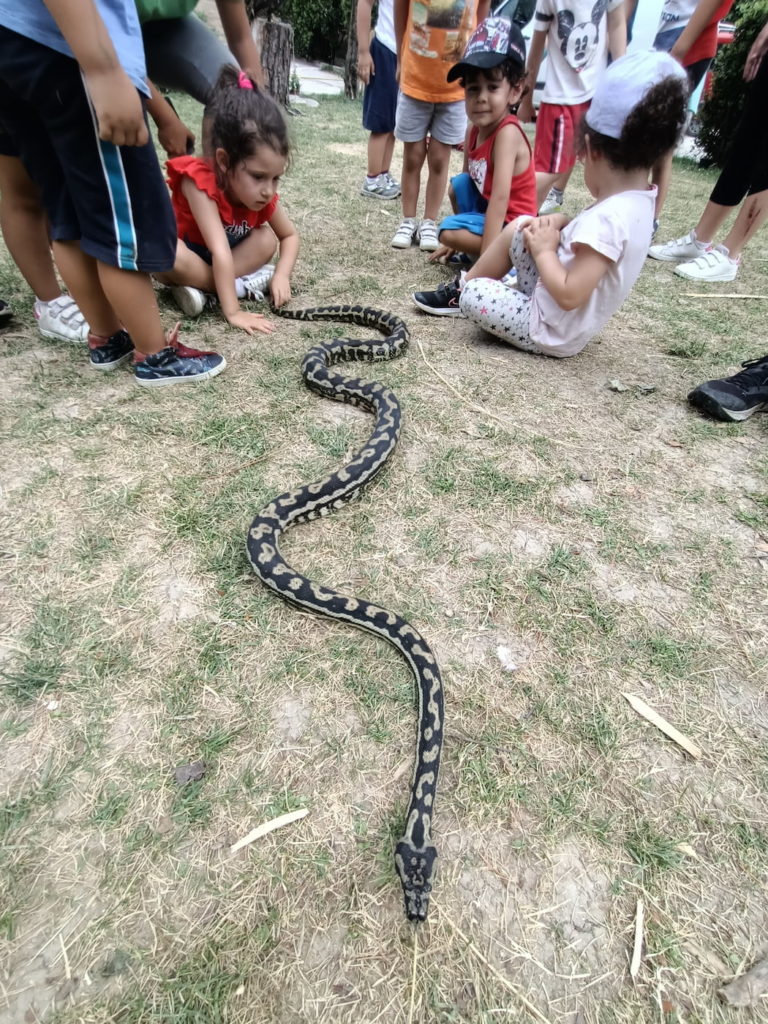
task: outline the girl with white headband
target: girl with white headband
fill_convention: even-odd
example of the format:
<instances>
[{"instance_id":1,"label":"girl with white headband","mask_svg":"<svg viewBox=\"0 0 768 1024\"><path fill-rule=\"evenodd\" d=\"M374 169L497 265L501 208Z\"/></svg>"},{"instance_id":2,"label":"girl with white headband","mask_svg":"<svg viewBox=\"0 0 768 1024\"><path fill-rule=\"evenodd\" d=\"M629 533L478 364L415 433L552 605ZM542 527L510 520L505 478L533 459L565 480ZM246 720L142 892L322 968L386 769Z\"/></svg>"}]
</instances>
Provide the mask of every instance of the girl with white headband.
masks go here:
<instances>
[{"instance_id":1,"label":"girl with white headband","mask_svg":"<svg viewBox=\"0 0 768 1024\"><path fill-rule=\"evenodd\" d=\"M596 201L570 222L562 214L520 219L507 227L462 279L459 305L462 314L490 333L523 350L558 357L575 355L595 336L623 303L640 274L652 236L656 189L648 185L650 170L657 160L675 146L684 123L687 100L686 73L669 54L652 51L627 55L613 62L602 76L582 126L578 145L586 185ZM501 280L513 265L517 271L517 289L507 287Z\"/></svg>"}]
</instances>

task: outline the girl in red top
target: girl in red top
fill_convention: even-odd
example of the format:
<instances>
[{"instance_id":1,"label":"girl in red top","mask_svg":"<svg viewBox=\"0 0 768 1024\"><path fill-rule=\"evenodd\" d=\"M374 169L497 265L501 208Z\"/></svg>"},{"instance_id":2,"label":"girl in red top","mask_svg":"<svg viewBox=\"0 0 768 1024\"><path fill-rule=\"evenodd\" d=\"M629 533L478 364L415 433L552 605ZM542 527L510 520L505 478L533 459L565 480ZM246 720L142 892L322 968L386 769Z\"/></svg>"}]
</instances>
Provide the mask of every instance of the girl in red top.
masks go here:
<instances>
[{"instance_id":1,"label":"girl in red top","mask_svg":"<svg viewBox=\"0 0 768 1024\"><path fill-rule=\"evenodd\" d=\"M278 107L248 75L229 65L222 72L204 116L204 128L210 125L210 159L188 156L171 159L167 165L178 234L176 261L172 271L157 276L161 283L170 285L175 301L187 315L196 316L208 305L218 303L227 322L250 333L273 331L265 316L240 309L239 299L262 301L268 284L275 307L285 304L291 298L290 277L300 248L296 229L279 202L277 187L288 163L289 147L285 123ZM270 263L279 245L279 257L275 266Z\"/></svg>"},{"instance_id":2,"label":"girl in red top","mask_svg":"<svg viewBox=\"0 0 768 1024\"><path fill-rule=\"evenodd\" d=\"M519 28L503 18L493 17L482 22L470 40L461 61L449 71L448 80L460 79L464 89L466 110L470 125L464 148L464 173L452 178L449 195L455 213L439 223L440 247L429 259L443 261L454 252L462 252L473 258L479 256L500 233L504 225L524 214L536 215L535 171L529 142L516 116L509 109L517 105L525 92L525 44Z\"/></svg>"}]
</instances>

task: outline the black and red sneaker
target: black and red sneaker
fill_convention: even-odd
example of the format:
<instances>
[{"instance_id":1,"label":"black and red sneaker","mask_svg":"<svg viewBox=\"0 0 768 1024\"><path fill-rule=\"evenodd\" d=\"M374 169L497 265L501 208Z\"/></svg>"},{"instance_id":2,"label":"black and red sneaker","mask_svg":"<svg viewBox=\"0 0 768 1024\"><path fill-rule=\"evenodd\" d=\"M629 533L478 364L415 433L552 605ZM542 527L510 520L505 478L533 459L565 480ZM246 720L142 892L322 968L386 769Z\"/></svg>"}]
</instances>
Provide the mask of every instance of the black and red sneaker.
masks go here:
<instances>
[{"instance_id":1,"label":"black and red sneaker","mask_svg":"<svg viewBox=\"0 0 768 1024\"><path fill-rule=\"evenodd\" d=\"M441 316L463 316L459 307L460 289L459 277L452 281L444 283L432 292L419 292L413 293L412 298L417 307L429 314Z\"/></svg>"}]
</instances>

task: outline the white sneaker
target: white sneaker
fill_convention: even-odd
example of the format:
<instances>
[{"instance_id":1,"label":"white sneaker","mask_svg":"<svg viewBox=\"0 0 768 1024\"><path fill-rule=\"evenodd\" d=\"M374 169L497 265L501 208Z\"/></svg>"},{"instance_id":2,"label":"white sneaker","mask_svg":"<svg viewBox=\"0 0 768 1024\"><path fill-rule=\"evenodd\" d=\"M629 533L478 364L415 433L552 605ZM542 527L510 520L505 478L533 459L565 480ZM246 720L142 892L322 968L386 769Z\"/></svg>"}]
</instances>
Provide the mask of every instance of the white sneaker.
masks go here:
<instances>
[{"instance_id":1,"label":"white sneaker","mask_svg":"<svg viewBox=\"0 0 768 1024\"><path fill-rule=\"evenodd\" d=\"M432 252L436 251L440 247L436 222L431 219L423 219L417 233L421 251Z\"/></svg>"},{"instance_id":2,"label":"white sneaker","mask_svg":"<svg viewBox=\"0 0 768 1024\"><path fill-rule=\"evenodd\" d=\"M719 245L705 252L692 261L679 264L674 270L675 274L689 280L708 282L731 282L737 277L739 261L730 260L727 249Z\"/></svg>"},{"instance_id":3,"label":"white sneaker","mask_svg":"<svg viewBox=\"0 0 768 1024\"><path fill-rule=\"evenodd\" d=\"M190 286L172 286L170 290L173 298L180 310L188 317L198 317L204 309L212 304L215 297L208 295L201 290Z\"/></svg>"},{"instance_id":4,"label":"white sneaker","mask_svg":"<svg viewBox=\"0 0 768 1024\"><path fill-rule=\"evenodd\" d=\"M548 192L538 212L540 216L561 212L564 196L564 192L553 187Z\"/></svg>"},{"instance_id":5,"label":"white sneaker","mask_svg":"<svg viewBox=\"0 0 768 1024\"><path fill-rule=\"evenodd\" d=\"M250 274L239 277L236 281L236 289L238 297L255 302L264 301L267 287L275 272L275 265L267 264ZM242 283L242 296L240 293L241 289L237 283Z\"/></svg>"},{"instance_id":6,"label":"white sneaker","mask_svg":"<svg viewBox=\"0 0 768 1024\"><path fill-rule=\"evenodd\" d=\"M392 247L403 249L409 248L412 244L418 230L418 221L414 218L404 218L401 222L391 242Z\"/></svg>"},{"instance_id":7,"label":"white sneaker","mask_svg":"<svg viewBox=\"0 0 768 1024\"><path fill-rule=\"evenodd\" d=\"M73 343L87 343L89 331L89 327L82 313L72 297L68 295L63 295L58 298L47 302L37 300L34 305L34 314L38 322L38 328L42 336L50 339Z\"/></svg>"},{"instance_id":8,"label":"white sneaker","mask_svg":"<svg viewBox=\"0 0 768 1024\"><path fill-rule=\"evenodd\" d=\"M660 261L673 262L679 262L685 260L694 260L709 249L708 244L699 242L696 238L695 229L686 235L663 244L653 245L648 249L648 255L652 258Z\"/></svg>"}]
</instances>

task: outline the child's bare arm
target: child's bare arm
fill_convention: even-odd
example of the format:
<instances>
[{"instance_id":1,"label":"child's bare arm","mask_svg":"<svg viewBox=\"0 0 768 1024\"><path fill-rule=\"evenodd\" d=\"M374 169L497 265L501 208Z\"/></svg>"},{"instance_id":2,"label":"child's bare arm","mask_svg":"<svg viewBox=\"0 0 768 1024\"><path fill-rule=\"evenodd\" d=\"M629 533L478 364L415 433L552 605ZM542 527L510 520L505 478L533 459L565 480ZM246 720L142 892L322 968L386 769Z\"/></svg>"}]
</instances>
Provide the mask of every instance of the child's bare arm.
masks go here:
<instances>
[{"instance_id":1,"label":"child's bare arm","mask_svg":"<svg viewBox=\"0 0 768 1024\"><path fill-rule=\"evenodd\" d=\"M561 263L557 254L560 232L546 217L540 217L530 222L523 230L524 242L536 264L541 282L560 307L565 310L574 310L584 305L613 262L589 246L578 243L574 244L574 259L566 270Z\"/></svg>"},{"instance_id":2,"label":"child's bare arm","mask_svg":"<svg viewBox=\"0 0 768 1024\"><path fill-rule=\"evenodd\" d=\"M150 80L146 80L151 93L146 105L147 110L157 126L158 140L170 158L185 155L189 152L194 150L195 137L193 132L182 122L175 111Z\"/></svg>"},{"instance_id":3,"label":"child's bare arm","mask_svg":"<svg viewBox=\"0 0 768 1024\"><path fill-rule=\"evenodd\" d=\"M258 49L255 42L245 6L244 0L215 0L224 33L228 46L241 68L249 73L259 85L264 86L265 79Z\"/></svg>"},{"instance_id":4,"label":"child's bare arm","mask_svg":"<svg viewBox=\"0 0 768 1024\"><path fill-rule=\"evenodd\" d=\"M274 275L269 284L273 302L276 307L284 305L291 297L290 278L294 268L299 249L299 239L295 226L279 203L269 223L279 242L279 254Z\"/></svg>"},{"instance_id":5,"label":"child's bare arm","mask_svg":"<svg viewBox=\"0 0 768 1024\"><path fill-rule=\"evenodd\" d=\"M358 0L356 15L356 32L358 48L357 69L358 78L366 85L370 82L371 73L376 74L370 52L372 10L373 0Z\"/></svg>"},{"instance_id":6,"label":"child's bare arm","mask_svg":"<svg viewBox=\"0 0 768 1024\"><path fill-rule=\"evenodd\" d=\"M273 328L262 315L241 310L235 289L235 275L231 249L215 202L195 185L191 179L185 177L181 186L195 221L212 256L212 273L222 312L228 322L250 334L254 329L269 334Z\"/></svg>"},{"instance_id":7,"label":"child's bare arm","mask_svg":"<svg viewBox=\"0 0 768 1024\"><path fill-rule=\"evenodd\" d=\"M607 31L608 51L614 61L625 54L627 46L627 36L626 15L622 5L607 12L606 27Z\"/></svg>"},{"instance_id":8,"label":"child's bare arm","mask_svg":"<svg viewBox=\"0 0 768 1024\"><path fill-rule=\"evenodd\" d=\"M100 138L116 145L144 145L149 137L138 92L123 68L104 24L93 0L43 0L72 51L83 72L88 92L96 112Z\"/></svg>"},{"instance_id":9,"label":"child's bare arm","mask_svg":"<svg viewBox=\"0 0 768 1024\"><path fill-rule=\"evenodd\" d=\"M533 95L546 44L547 31L536 29L533 34L528 52L527 71L527 83L529 91L520 102L518 110L518 116L521 121L528 122L533 119Z\"/></svg>"}]
</instances>

